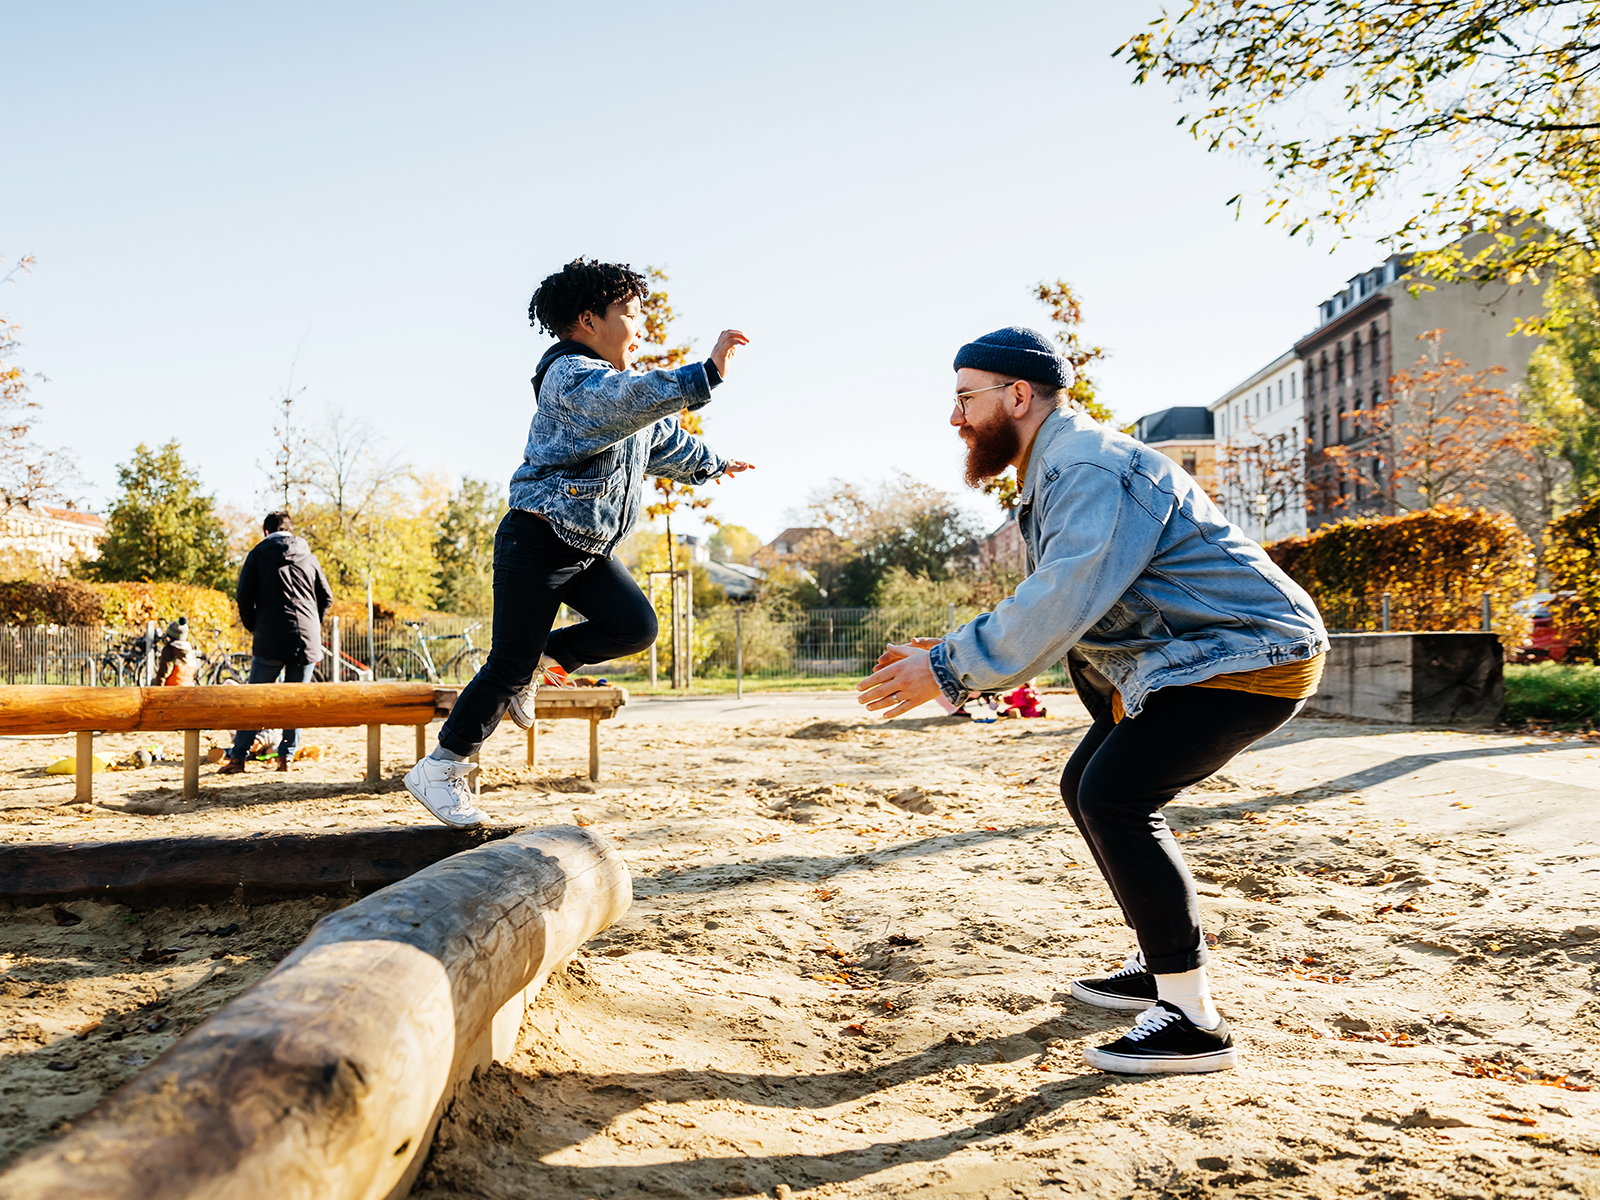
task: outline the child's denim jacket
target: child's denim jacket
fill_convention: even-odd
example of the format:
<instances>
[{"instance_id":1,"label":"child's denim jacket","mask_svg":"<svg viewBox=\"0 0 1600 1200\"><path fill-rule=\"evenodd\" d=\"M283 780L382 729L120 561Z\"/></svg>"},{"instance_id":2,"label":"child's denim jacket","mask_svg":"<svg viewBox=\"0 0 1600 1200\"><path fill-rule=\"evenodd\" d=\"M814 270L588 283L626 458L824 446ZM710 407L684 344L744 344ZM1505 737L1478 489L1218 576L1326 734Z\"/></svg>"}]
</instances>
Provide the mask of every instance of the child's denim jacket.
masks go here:
<instances>
[{"instance_id":1,"label":"child's denim jacket","mask_svg":"<svg viewBox=\"0 0 1600 1200\"><path fill-rule=\"evenodd\" d=\"M1314 657L1330 645L1316 603L1251 540L1231 524L1188 474L1165 456L1130 437L1111 431L1081 413L1058 410L1040 426L1028 464L1017 513L1030 573L1007 600L949 635L931 651L931 666L944 694L956 704L974 690L992 690L1030 679L1075 648L1120 692L1128 717L1137 716L1153 690Z\"/></svg>"},{"instance_id":2,"label":"child's denim jacket","mask_svg":"<svg viewBox=\"0 0 1600 1200\"><path fill-rule=\"evenodd\" d=\"M592 554L609 555L639 522L647 473L700 485L725 472L728 463L708 448L702 439L680 429L676 415L682 408L697 409L710 402L712 386L704 363L647 372L619 371L577 343L562 342L548 350L534 379L537 401L523 462L511 477L509 506L542 515L566 543Z\"/></svg>"}]
</instances>

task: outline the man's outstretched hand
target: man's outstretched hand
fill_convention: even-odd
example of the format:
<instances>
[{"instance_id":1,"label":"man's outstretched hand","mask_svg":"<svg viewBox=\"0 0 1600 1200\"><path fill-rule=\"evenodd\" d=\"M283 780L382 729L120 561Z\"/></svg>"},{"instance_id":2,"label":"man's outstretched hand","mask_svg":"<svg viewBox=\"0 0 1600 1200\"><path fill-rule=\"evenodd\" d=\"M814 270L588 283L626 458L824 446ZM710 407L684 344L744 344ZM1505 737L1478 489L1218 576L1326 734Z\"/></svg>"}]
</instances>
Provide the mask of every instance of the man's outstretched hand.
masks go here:
<instances>
[{"instance_id":1,"label":"man's outstretched hand","mask_svg":"<svg viewBox=\"0 0 1600 1200\"><path fill-rule=\"evenodd\" d=\"M729 365L737 347L748 344L749 340L740 330L724 330L719 336L709 356L723 380L727 378Z\"/></svg>"},{"instance_id":2,"label":"man's outstretched hand","mask_svg":"<svg viewBox=\"0 0 1600 1200\"><path fill-rule=\"evenodd\" d=\"M724 479L754 468L754 464L741 461L729 461L723 473L715 478L715 482L720 485Z\"/></svg>"},{"instance_id":3,"label":"man's outstretched hand","mask_svg":"<svg viewBox=\"0 0 1600 1200\"><path fill-rule=\"evenodd\" d=\"M879 669L858 684L858 702L890 719L899 716L933 699L941 692L931 668L928 648L940 639L913 639L910 643L898 645L890 643L879 660Z\"/></svg>"}]
</instances>

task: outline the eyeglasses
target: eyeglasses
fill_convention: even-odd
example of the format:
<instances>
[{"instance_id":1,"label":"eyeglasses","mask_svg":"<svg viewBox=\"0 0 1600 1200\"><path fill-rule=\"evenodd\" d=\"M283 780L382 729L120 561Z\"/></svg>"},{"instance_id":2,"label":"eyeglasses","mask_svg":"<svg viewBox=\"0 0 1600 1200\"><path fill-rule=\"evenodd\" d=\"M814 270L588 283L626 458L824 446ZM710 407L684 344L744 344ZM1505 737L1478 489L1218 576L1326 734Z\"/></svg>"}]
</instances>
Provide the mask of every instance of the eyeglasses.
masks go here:
<instances>
[{"instance_id":1,"label":"eyeglasses","mask_svg":"<svg viewBox=\"0 0 1600 1200\"><path fill-rule=\"evenodd\" d=\"M967 400L973 396L989 391L1013 387L1014 383L1009 383L966 392L956 392L954 399L961 412L964 419L967 414Z\"/></svg>"}]
</instances>

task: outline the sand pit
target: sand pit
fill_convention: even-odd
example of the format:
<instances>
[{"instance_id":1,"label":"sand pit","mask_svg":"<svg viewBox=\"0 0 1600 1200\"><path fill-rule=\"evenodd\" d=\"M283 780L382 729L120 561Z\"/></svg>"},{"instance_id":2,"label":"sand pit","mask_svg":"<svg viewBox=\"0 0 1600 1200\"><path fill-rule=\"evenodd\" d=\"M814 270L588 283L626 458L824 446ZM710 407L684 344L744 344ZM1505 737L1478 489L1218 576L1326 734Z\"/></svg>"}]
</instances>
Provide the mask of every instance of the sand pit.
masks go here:
<instances>
[{"instance_id":1,"label":"sand pit","mask_svg":"<svg viewBox=\"0 0 1600 1200\"><path fill-rule=\"evenodd\" d=\"M587 822L618 845L635 875L634 909L555 976L526 1022L515 1058L480 1077L447 1115L415 1194L428 1197L779 1196L1336 1195L1497 1196L1600 1195L1600 1094L1586 1090L1600 1071L1600 1005L1592 996L1600 939L1589 823L1600 795L1600 746L1495 735L1414 732L1303 718L1169 809L1199 878L1220 995L1245 1055L1241 1070L1212 1076L1126 1079L1085 1070L1080 1047L1112 1037L1126 1022L1066 998L1069 979L1117 963L1129 940L1060 805L1055 780L1085 721L1069 697L1050 697L1055 718L979 726L933 717L883 725L832 702L740 719L719 705L703 720L618 722L605 730L607 780L587 782L587 728L552 722L537 772L521 766L522 740L508 725L486 749L483 805L495 823ZM6 913L0 970L0 1155L10 1157L77 1113L263 972L341 897L243 909L145 912L81 904ZM61 841L258 829L331 829L429 821L392 779L362 786L363 732L313 732L324 761L290 775L202 776L202 798L184 803L178 765L98 776L94 806L73 805L70 780L39 773L69 739L0 744L0 838ZM409 766L409 736L389 734L386 776Z\"/></svg>"}]
</instances>

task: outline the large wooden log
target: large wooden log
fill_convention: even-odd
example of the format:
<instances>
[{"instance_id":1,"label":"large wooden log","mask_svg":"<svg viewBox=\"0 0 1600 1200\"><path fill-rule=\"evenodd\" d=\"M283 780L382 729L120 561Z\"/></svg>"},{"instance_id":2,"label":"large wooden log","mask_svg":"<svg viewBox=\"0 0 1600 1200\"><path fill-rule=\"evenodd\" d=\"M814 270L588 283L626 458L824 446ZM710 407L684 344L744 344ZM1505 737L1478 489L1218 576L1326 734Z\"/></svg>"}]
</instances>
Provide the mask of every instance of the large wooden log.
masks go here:
<instances>
[{"instance_id":1,"label":"large wooden log","mask_svg":"<svg viewBox=\"0 0 1600 1200\"><path fill-rule=\"evenodd\" d=\"M257 905L299 895L367 895L407 877L451 855L515 833L512 826L483 826L467 829L425 826L310 833L269 833L179 837L98 843L19 843L0 845L0 899L18 904L44 904L88 899L142 908L231 901Z\"/></svg>"},{"instance_id":2,"label":"large wooden log","mask_svg":"<svg viewBox=\"0 0 1600 1200\"><path fill-rule=\"evenodd\" d=\"M0 1177L0 1192L9 1200L296 1200L381 1200L405 1195L424 1159L438 1117L458 1082L491 1057L509 1054L527 995L572 951L625 912L632 897L627 870L613 849L586 829L565 827L526 832L453 857L320 921L304 943L256 986L198 1027L59 1138L30 1152Z\"/></svg>"},{"instance_id":3,"label":"large wooden log","mask_svg":"<svg viewBox=\"0 0 1600 1200\"><path fill-rule=\"evenodd\" d=\"M432 720L436 709L435 689L427 683L312 684L256 684L243 687L110 688L50 686L0 687L0 734L52 734L90 730L113 731L174 731L192 729L316 728L377 724L416 725Z\"/></svg>"}]
</instances>

